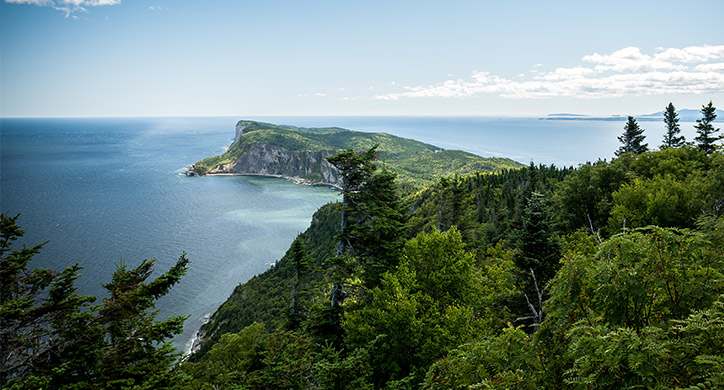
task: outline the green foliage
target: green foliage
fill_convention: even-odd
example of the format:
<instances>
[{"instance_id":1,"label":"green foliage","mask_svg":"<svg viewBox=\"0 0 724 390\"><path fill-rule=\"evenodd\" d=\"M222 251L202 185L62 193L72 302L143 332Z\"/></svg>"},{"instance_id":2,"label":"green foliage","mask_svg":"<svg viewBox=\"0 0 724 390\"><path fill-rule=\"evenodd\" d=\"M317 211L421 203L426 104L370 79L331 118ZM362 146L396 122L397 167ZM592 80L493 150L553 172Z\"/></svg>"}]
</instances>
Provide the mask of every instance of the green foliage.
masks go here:
<instances>
[{"instance_id":1,"label":"green foliage","mask_svg":"<svg viewBox=\"0 0 724 390\"><path fill-rule=\"evenodd\" d=\"M684 319L671 321L672 325L668 330L660 327L646 327L638 331L627 327L617 327L581 325L571 329L568 334L572 341L568 352L576 358L566 374L566 382L574 388L598 388L621 389L648 388L677 389L681 388L702 389L716 389L724 385L724 296L720 296L709 309L694 312Z\"/></svg>"},{"instance_id":2,"label":"green foliage","mask_svg":"<svg viewBox=\"0 0 724 390\"><path fill-rule=\"evenodd\" d=\"M593 240L581 236L568 238L564 253L564 264L550 285L550 297L546 304L547 318L536 337L546 360L546 382L553 383L564 379L576 388L617 388L667 386L685 382L679 369L674 369L670 353L676 321L684 320L701 308L708 307L724 290L722 275L724 268L724 258L703 234L679 229L648 227L616 236L595 246ZM673 374L667 378L661 377L666 371ZM684 354L676 359L686 359Z\"/></svg>"},{"instance_id":3,"label":"green foliage","mask_svg":"<svg viewBox=\"0 0 724 390\"><path fill-rule=\"evenodd\" d=\"M616 156L620 156L625 153L639 154L648 151L648 144L643 143L645 137L643 134L644 130L641 128L633 117L629 116L627 122L624 127L624 133L617 138L622 144L620 148L615 153Z\"/></svg>"},{"instance_id":4,"label":"green foliage","mask_svg":"<svg viewBox=\"0 0 724 390\"><path fill-rule=\"evenodd\" d=\"M704 105L701 110L702 118L697 120L697 124L694 126L697 130L698 136L694 139L697 141L697 145L700 151L710 154L716 150L716 142L724 137L716 135L720 128L714 128L712 122L717 118L716 110L711 101L710 101L708 105Z\"/></svg>"},{"instance_id":5,"label":"green foliage","mask_svg":"<svg viewBox=\"0 0 724 390\"><path fill-rule=\"evenodd\" d=\"M645 226L650 224L665 227L693 227L697 215L702 211L706 196L698 178L689 177L682 180L671 175L660 176L658 175L651 179L634 179L633 182L622 185L620 189L613 193L613 200L614 204L609 221L609 227L612 232L623 227L632 228Z\"/></svg>"},{"instance_id":6,"label":"green foliage","mask_svg":"<svg viewBox=\"0 0 724 390\"><path fill-rule=\"evenodd\" d=\"M708 156L689 146L677 148L667 148L661 151L647 152L637 155L625 155L610 162L601 161L581 166L574 174L567 176L557 188L553 198L559 226L563 228L564 232L583 228L589 231L591 226L596 230L607 227L606 232L614 234L620 231L626 218L626 227L647 225L660 223L665 226L691 227L698 216L703 213L721 214L724 195L724 177L720 172L723 167L721 153L716 152ZM617 206L614 218L613 207ZM674 209L671 215L666 211Z\"/></svg>"},{"instance_id":7,"label":"green foliage","mask_svg":"<svg viewBox=\"0 0 724 390\"><path fill-rule=\"evenodd\" d=\"M648 326L659 325L666 320L683 318L698 307L706 307L724 288L721 272L724 270L724 260L711 251L710 244L699 234L683 230L648 227L635 230L629 234L618 235L601 244L596 254L568 253L563 267L552 283L549 306L556 308L548 310L549 316L569 324L580 319L592 324L602 323L639 329Z\"/></svg>"},{"instance_id":8,"label":"green foliage","mask_svg":"<svg viewBox=\"0 0 724 390\"><path fill-rule=\"evenodd\" d=\"M188 363L183 366L185 372L193 378L185 388L196 389L307 389L311 387L311 377L314 362L311 343L305 338L290 332L280 331L268 333L263 324L255 323L237 333L224 334L203 359L196 363Z\"/></svg>"},{"instance_id":9,"label":"green foliage","mask_svg":"<svg viewBox=\"0 0 724 390\"><path fill-rule=\"evenodd\" d=\"M526 201L534 191L545 195L551 193L555 185L570 173L571 169L531 165L525 168L513 170L507 170L492 174L480 173L473 176L446 178L441 179L437 184L408 198L408 202L413 212L410 218L411 230L415 232L438 230L446 230L453 226L457 226L461 233L465 242L475 248L484 248L494 244L502 239L514 240L513 231L521 226L521 219Z\"/></svg>"},{"instance_id":10,"label":"green foliage","mask_svg":"<svg viewBox=\"0 0 724 390\"><path fill-rule=\"evenodd\" d=\"M346 312L343 324L347 336L345 340L349 348L363 347L369 349L374 384L379 387L390 381L407 380L418 384L428 366L451 349L475 335L477 325L473 313L473 305L476 298L476 283L478 277L473 266L475 261L473 256L465 251L460 234L455 228L443 233L422 234L409 242L400 264L396 270L383 276L381 284L370 292L370 300L360 307Z\"/></svg>"},{"instance_id":11,"label":"green foliage","mask_svg":"<svg viewBox=\"0 0 724 390\"><path fill-rule=\"evenodd\" d=\"M599 161L593 164L588 163L579 167L575 174L568 175L556 189L555 197L558 224L568 231L592 227L599 229L607 223L613 203L612 195L621 185L629 180L626 167L621 162L622 158L610 163Z\"/></svg>"},{"instance_id":12,"label":"green foliage","mask_svg":"<svg viewBox=\"0 0 724 390\"><path fill-rule=\"evenodd\" d=\"M724 156L716 151L709 155L687 145L638 154L627 153L613 160L583 165L576 170L532 165L521 169L439 179L433 186L406 197L411 228L399 260L379 269L379 283L364 286L370 268L364 257L386 251L387 242L397 245L396 234L370 234L377 226L359 214L342 225L339 205L322 208L294 248L275 267L243 285L217 313L213 335L247 320L265 318L264 339L279 331L293 295L296 270L303 269L301 242L311 263L305 307L294 336L300 346L273 358L292 367L303 367L309 388L523 388L717 388L722 383L722 306L724 282ZM348 192L354 203L347 212L386 217L374 202L395 203L391 173L373 187L378 171L371 166L357 181L359 185ZM510 322L530 313L522 293L531 294L527 268L534 268L544 291L540 330L512 328ZM328 301L334 280L342 281L350 298L335 308ZM276 363L259 358L255 367L243 369L243 378L259 378ZM335 257L340 226L349 226L346 238L356 249ZM296 350L311 356L311 365L296 365ZM266 342L260 342L259 356L268 356ZM627 220L625 233L619 233L623 218ZM212 362L207 352L200 362ZM225 387L242 386L238 380ZM350 152L351 159L364 155Z\"/></svg>"},{"instance_id":13,"label":"green foliage","mask_svg":"<svg viewBox=\"0 0 724 390\"><path fill-rule=\"evenodd\" d=\"M297 329L306 317L309 311L307 303L309 296L311 293L307 287L310 275L314 270L312 261L306 253L306 249L299 236L297 237L290 248L291 263L294 269L294 277L292 283L291 304L288 313L288 318L286 327L292 330Z\"/></svg>"},{"instance_id":14,"label":"green foliage","mask_svg":"<svg viewBox=\"0 0 724 390\"><path fill-rule=\"evenodd\" d=\"M543 369L530 336L518 328L508 327L498 336L479 342L464 344L449 353L447 357L434 363L426 374L422 388L431 390L456 389L537 389L541 387L535 382L537 375Z\"/></svg>"}]
</instances>

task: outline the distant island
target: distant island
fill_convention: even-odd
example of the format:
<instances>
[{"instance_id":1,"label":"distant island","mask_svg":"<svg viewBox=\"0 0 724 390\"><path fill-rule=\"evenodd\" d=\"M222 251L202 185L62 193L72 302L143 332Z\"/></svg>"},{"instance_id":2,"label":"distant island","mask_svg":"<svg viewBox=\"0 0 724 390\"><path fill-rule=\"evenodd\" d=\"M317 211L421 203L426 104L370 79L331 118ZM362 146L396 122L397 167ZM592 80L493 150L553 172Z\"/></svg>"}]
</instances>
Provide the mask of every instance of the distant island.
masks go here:
<instances>
[{"instance_id":1,"label":"distant island","mask_svg":"<svg viewBox=\"0 0 724 390\"><path fill-rule=\"evenodd\" d=\"M326 161L326 157L334 155L348 148L363 150L378 144L380 160L398 175L398 183L402 189L409 190L419 189L432 184L441 176L456 174L463 176L479 172L491 172L503 169L519 168L523 165L511 159L494 157L488 158L461 151L445 149L413 140L382 133L373 133L353 131L336 127L328 128L305 128L242 120L237 123L235 139L224 154L199 161L192 165L186 173L190 176L217 175L255 175L286 178L302 184L331 186L338 189L342 184L335 167Z\"/></svg>"},{"instance_id":2,"label":"distant island","mask_svg":"<svg viewBox=\"0 0 724 390\"><path fill-rule=\"evenodd\" d=\"M580 120L603 121L625 121L628 115L594 116L584 114L562 113L557 113L553 114L549 114L545 117L538 118L540 120ZM680 121L685 122L694 122L702 117L700 110L694 109L682 109L677 111ZM663 121L663 111L659 111L651 114L633 115L638 121ZM716 112L718 118L724 118L724 111L717 109Z\"/></svg>"}]
</instances>

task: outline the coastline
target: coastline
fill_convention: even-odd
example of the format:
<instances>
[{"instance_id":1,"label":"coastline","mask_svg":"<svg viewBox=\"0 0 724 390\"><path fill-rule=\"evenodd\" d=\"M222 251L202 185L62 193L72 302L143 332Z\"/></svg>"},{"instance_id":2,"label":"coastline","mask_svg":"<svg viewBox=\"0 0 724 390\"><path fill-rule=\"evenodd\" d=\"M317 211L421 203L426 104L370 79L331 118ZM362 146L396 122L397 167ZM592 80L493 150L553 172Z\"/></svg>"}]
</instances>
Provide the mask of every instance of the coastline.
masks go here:
<instances>
[{"instance_id":1,"label":"coastline","mask_svg":"<svg viewBox=\"0 0 724 390\"><path fill-rule=\"evenodd\" d=\"M203 175L193 174L188 174L188 169L185 174L188 176L196 177L205 176L251 176L264 177L284 179L289 180L297 184L311 186L327 187L331 189L340 190L340 192L342 188L336 185L332 184L316 182L306 179L299 177L274 174L247 173L225 172L207 173Z\"/></svg>"},{"instance_id":2,"label":"coastline","mask_svg":"<svg viewBox=\"0 0 724 390\"><path fill-rule=\"evenodd\" d=\"M200 349L202 342L203 336L201 332L201 327L210 321L210 319L214 312L211 312L204 315L202 323L199 327L194 333L192 337L187 344L187 348L182 357L184 359Z\"/></svg>"}]
</instances>

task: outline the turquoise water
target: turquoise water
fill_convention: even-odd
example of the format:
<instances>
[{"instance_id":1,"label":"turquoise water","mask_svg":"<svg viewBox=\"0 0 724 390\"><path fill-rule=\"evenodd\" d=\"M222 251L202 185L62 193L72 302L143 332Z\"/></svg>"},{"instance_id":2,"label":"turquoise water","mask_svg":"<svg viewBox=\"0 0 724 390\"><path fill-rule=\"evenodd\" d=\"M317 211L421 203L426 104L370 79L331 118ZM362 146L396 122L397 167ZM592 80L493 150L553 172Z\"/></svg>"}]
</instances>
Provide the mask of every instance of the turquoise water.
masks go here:
<instances>
[{"instance_id":1,"label":"turquoise water","mask_svg":"<svg viewBox=\"0 0 724 390\"><path fill-rule=\"evenodd\" d=\"M296 185L286 180L254 177L185 177L183 168L205 157L220 154L233 139L236 118L204 118L0 119L0 211L12 214L21 213L20 223L27 233L22 242L31 245L50 240L36 260L36 265L58 269L78 261L85 269L77 284L82 293L102 295L101 283L107 282L122 258L128 266L136 266L142 259L157 257L157 270L167 270L184 250L192 262L188 274L160 303L161 315L190 314L184 333L175 340L183 348L201 323L203 316L217 308L238 284L265 270L284 254L296 235L307 228L315 209L338 198L337 192L325 188ZM570 121L542 121L532 118L323 117L251 117L245 118L306 127L337 126L363 131L382 131L448 148L465 150L485 156L510 157L518 161L573 166L586 161L611 158L618 145L616 137L622 133L622 122ZM659 145L663 132L663 124L642 122L652 146ZM681 127L689 140L694 131L688 123Z\"/></svg>"}]
</instances>

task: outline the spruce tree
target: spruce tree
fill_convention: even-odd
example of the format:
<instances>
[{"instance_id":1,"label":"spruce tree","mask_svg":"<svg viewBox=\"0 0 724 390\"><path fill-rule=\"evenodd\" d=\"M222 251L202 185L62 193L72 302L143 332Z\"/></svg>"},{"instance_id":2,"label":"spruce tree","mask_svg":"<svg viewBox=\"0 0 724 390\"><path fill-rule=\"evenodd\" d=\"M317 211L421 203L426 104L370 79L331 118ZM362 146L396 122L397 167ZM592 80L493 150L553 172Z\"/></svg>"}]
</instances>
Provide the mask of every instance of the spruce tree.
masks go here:
<instances>
[{"instance_id":1,"label":"spruce tree","mask_svg":"<svg viewBox=\"0 0 724 390\"><path fill-rule=\"evenodd\" d=\"M673 104L670 102L664 112L664 121L666 125L667 132L664 136L663 143L660 149L669 148L677 148L683 146L685 141L684 136L680 136L680 128L678 115Z\"/></svg>"},{"instance_id":2,"label":"spruce tree","mask_svg":"<svg viewBox=\"0 0 724 390\"><path fill-rule=\"evenodd\" d=\"M624 128L624 133L617 138L623 145L614 153L618 157L625 153L630 153L639 154L648 151L648 144L643 143L645 136L643 135L644 129L640 128L637 122L632 116L628 116L628 120Z\"/></svg>"},{"instance_id":3,"label":"spruce tree","mask_svg":"<svg viewBox=\"0 0 724 390\"><path fill-rule=\"evenodd\" d=\"M716 111L711 100L708 105L704 105L701 110L702 118L697 120L697 124L694 126L697 130L698 135L695 139L698 143L699 150L704 152L708 155L715 151L715 143L723 137L715 135L719 130L719 128L714 129L712 122L717 118Z\"/></svg>"}]
</instances>

